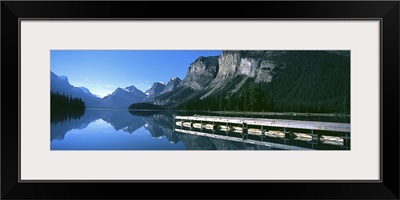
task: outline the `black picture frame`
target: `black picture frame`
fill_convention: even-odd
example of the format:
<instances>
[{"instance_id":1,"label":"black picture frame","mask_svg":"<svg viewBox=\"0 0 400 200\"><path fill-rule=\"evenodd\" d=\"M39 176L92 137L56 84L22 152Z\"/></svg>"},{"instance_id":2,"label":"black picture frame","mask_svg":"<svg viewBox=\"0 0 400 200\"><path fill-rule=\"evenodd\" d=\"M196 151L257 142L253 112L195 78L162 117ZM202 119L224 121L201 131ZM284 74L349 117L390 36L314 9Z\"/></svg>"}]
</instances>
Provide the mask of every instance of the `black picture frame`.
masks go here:
<instances>
[{"instance_id":1,"label":"black picture frame","mask_svg":"<svg viewBox=\"0 0 400 200\"><path fill-rule=\"evenodd\" d=\"M243 199L254 198L283 199L399 199L399 9L400 3L396 1L354 1L350 2L342 1L284 1L280 2L270 1L241 2L237 1L228 2L224 1L218 2L205 1L201 2L183 2L179 1L171 2L162 1L158 2L119 1L115 2L101 1L62 1L58 2L46 1L1 1L1 79L1 127L1 199L81 199L88 198L92 199L143 198L171 198L175 199L188 198L239 198ZM74 181L46 182L19 182L19 142L18 134L20 130L19 119L20 115L19 60L19 23L21 18L26 19L175 19L183 20L244 19L311 19L315 20L326 19L344 20L355 19L379 19L381 23L381 133L381 181L359 181L355 182L341 181L329 182L317 181L155 181L133 182L129 181L119 182ZM157 190L148 194L146 188ZM155 11L155 7L164 9Z\"/></svg>"}]
</instances>

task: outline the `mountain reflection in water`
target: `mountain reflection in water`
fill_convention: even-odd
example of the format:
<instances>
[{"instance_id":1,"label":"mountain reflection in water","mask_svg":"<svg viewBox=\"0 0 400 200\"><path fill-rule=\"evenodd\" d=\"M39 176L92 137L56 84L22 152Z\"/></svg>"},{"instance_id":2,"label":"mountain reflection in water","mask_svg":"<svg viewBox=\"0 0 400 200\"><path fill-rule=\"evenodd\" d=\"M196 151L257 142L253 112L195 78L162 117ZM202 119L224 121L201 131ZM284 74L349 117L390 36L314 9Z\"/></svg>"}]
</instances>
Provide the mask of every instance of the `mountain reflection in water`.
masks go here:
<instances>
[{"instance_id":1,"label":"mountain reflection in water","mask_svg":"<svg viewBox=\"0 0 400 200\"><path fill-rule=\"evenodd\" d=\"M51 150L271 150L271 147L251 144L240 142L224 140L202 136L173 132L173 113L169 112L130 112L127 110L86 110L83 116L78 119L71 119L68 121L51 122Z\"/></svg>"}]
</instances>

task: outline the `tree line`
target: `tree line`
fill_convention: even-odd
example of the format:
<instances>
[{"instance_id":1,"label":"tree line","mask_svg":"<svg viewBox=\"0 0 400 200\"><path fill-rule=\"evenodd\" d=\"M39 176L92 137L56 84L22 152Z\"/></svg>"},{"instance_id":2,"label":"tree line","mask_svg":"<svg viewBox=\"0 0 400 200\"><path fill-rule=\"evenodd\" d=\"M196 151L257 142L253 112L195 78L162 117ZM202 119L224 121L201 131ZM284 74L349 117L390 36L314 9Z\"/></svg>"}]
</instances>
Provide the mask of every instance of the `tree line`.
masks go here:
<instances>
[{"instance_id":1,"label":"tree line","mask_svg":"<svg viewBox=\"0 0 400 200\"><path fill-rule=\"evenodd\" d=\"M50 102L51 108L51 122L54 123L63 122L68 121L72 119L79 119L84 113L86 106L85 107L85 102L80 98L74 98L70 95L65 95L65 93L61 94L57 92L55 93L51 92L51 98Z\"/></svg>"},{"instance_id":2,"label":"tree line","mask_svg":"<svg viewBox=\"0 0 400 200\"><path fill-rule=\"evenodd\" d=\"M239 92L232 96L230 96L226 93L221 95L208 97L204 99L191 100L186 102L181 103L177 108L181 110L199 110L222 111L243 111L266 112L292 112L315 113L350 113L350 102L349 95L338 96L334 98L324 99L320 99L311 97L307 98L299 98L292 95L283 96L275 96L273 92L264 90L259 86L251 86L239 91Z\"/></svg>"}]
</instances>

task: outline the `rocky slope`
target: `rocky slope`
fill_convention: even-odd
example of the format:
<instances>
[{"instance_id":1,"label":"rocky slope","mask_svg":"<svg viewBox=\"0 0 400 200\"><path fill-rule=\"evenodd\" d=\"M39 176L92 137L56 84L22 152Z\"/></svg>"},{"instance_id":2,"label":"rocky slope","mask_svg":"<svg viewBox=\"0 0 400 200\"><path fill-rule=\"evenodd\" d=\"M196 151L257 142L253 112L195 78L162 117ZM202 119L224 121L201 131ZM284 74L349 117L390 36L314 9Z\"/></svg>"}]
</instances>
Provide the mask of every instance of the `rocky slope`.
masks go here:
<instances>
[{"instance_id":1,"label":"rocky slope","mask_svg":"<svg viewBox=\"0 0 400 200\"><path fill-rule=\"evenodd\" d=\"M273 61L268 58L272 55L276 56L285 52L251 51L222 51L221 56L205 57L200 57L191 64L188 69L185 78L173 94L166 95L156 98L155 103L163 105L176 102L185 101L189 99L198 98L202 99L222 91L229 90L231 94L237 92L247 80L249 78L256 78L256 82L271 82L275 65ZM243 75L239 81L235 80L235 85L231 88L226 88L226 86L231 85L233 80L240 75ZM183 96L187 94L187 98Z\"/></svg>"},{"instance_id":2,"label":"rocky slope","mask_svg":"<svg viewBox=\"0 0 400 200\"><path fill-rule=\"evenodd\" d=\"M185 77L180 84L176 87L174 91L159 95L154 101L155 104L162 105L174 104L198 97L205 92L206 87L208 86L210 82L214 80L218 72L218 56L213 56L209 57L200 57L190 64Z\"/></svg>"},{"instance_id":3,"label":"rocky slope","mask_svg":"<svg viewBox=\"0 0 400 200\"><path fill-rule=\"evenodd\" d=\"M170 92L176 89L182 81L181 79L177 77L172 77L174 78L171 78L165 87L165 89L160 93L163 94L169 92Z\"/></svg>"},{"instance_id":4,"label":"rocky slope","mask_svg":"<svg viewBox=\"0 0 400 200\"><path fill-rule=\"evenodd\" d=\"M154 98L155 98L164 91L165 87L165 84L160 82L155 82L150 89L149 89L144 93L148 96L143 99L143 102L152 102Z\"/></svg>"}]
</instances>

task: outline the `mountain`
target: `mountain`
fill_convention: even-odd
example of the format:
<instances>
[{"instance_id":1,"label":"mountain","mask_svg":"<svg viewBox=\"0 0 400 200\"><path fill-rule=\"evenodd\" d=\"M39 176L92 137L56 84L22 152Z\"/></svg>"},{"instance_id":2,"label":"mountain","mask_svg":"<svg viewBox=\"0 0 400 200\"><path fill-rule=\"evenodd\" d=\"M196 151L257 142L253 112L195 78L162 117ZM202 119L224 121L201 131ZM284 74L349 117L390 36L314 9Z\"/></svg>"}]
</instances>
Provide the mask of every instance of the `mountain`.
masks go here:
<instances>
[{"instance_id":1,"label":"mountain","mask_svg":"<svg viewBox=\"0 0 400 200\"><path fill-rule=\"evenodd\" d=\"M197 58L193 63L191 63L189 67L185 77L181 84L182 88L183 87L189 88L196 91L203 90L207 87L210 82L214 79L218 71L218 56L204 57L200 56L202 57Z\"/></svg>"},{"instance_id":2,"label":"mountain","mask_svg":"<svg viewBox=\"0 0 400 200\"><path fill-rule=\"evenodd\" d=\"M165 87L166 87L164 83L158 82L154 82L156 83L153 83L152 87L145 92L147 96L148 97L144 98L143 102L152 102L155 97L156 97L164 91Z\"/></svg>"},{"instance_id":3,"label":"mountain","mask_svg":"<svg viewBox=\"0 0 400 200\"><path fill-rule=\"evenodd\" d=\"M92 107L98 107L99 103L100 103L101 99L92 94L87 88L81 87L75 87L70 84L67 77L63 76L58 76L52 72L50 72L50 85L51 87L50 91L56 93L64 94L70 96L70 95L74 98L80 98L85 102L86 106L87 107L91 108Z\"/></svg>"},{"instance_id":4,"label":"mountain","mask_svg":"<svg viewBox=\"0 0 400 200\"><path fill-rule=\"evenodd\" d=\"M134 86L130 86L123 89L124 88L117 88L113 93L106 96L102 99L101 103L101 107L104 108L110 108L127 109L131 104L141 102L146 96L143 92L139 90Z\"/></svg>"},{"instance_id":5,"label":"mountain","mask_svg":"<svg viewBox=\"0 0 400 200\"><path fill-rule=\"evenodd\" d=\"M150 102L154 103L154 99L158 97L159 95L164 94L170 92L174 90L179 86L182 81L182 80L177 77L172 77L166 85L164 83L160 82L155 82L150 89L149 89L145 92L148 96L142 101L145 102Z\"/></svg>"},{"instance_id":6,"label":"mountain","mask_svg":"<svg viewBox=\"0 0 400 200\"><path fill-rule=\"evenodd\" d=\"M188 109L252 111L280 111L315 112L331 112L350 113L350 51L230 51L225 51L218 57L200 57L191 64L182 83L173 91L159 96L154 100L155 104L164 105L181 109Z\"/></svg>"},{"instance_id":7,"label":"mountain","mask_svg":"<svg viewBox=\"0 0 400 200\"><path fill-rule=\"evenodd\" d=\"M163 105L167 105L179 103L183 102L190 99L194 99L199 97L206 92L206 88L210 82L214 80L218 72L218 56L203 57L201 56L191 63L188 69L185 77L181 83L174 89L174 91L159 95L154 101L155 104Z\"/></svg>"},{"instance_id":8,"label":"mountain","mask_svg":"<svg viewBox=\"0 0 400 200\"><path fill-rule=\"evenodd\" d=\"M165 87L165 89L160 93L162 94L173 91L173 90L177 88L178 86L182 81L181 79L177 77L172 77L174 78L171 78Z\"/></svg>"},{"instance_id":9,"label":"mountain","mask_svg":"<svg viewBox=\"0 0 400 200\"><path fill-rule=\"evenodd\" d=\"M142 91L138 89L135 86L131 85L133 86L126 87L125 90L131 94L140 98L145 98L146 96Z\"/></svg>"},{"instance_id":10,"label":"mountain","mask_svg":"<svg viewBox=\"0 0 400 200\"><path fill-rule=\"evenodd\" d=\"M93 94L89 91L90 90L84 87L77 87L80 89L85 93L88 94Z\"/></svg>"}]
</instances>

